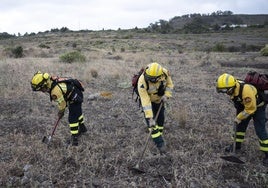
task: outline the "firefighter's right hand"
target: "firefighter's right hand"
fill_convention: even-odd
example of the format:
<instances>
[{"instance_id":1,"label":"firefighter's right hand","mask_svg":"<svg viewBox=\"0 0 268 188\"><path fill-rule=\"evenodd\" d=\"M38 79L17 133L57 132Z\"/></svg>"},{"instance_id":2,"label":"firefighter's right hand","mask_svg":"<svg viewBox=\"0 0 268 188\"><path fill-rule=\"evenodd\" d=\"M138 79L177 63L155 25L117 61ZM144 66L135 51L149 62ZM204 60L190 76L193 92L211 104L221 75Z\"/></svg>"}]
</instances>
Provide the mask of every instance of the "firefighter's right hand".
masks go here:
<instances>
[{"instance_id":1,"label":"firefighter's right hand","mask_svg":"<svg viewBox=\"0 0 268 188\"><path fill-rule=\"evenodd\" d=\"M167 102L168 98L168 97L164 95L164 96L161 97L161 101L165 103Z\"/></svg>"},{"instance_id":2,"label":"firefighter's right hand","mask_svg":"<svg viewBox=\"0 0 268 188\"><path fill-rule=\"evenodd\" d=\"M151 128L155 127L156 123L154 119L152 118L150 118L149 121L149 128Z\"/></svg>"},{"instance_id":3,"label":"firefighter's right hand","mask_svg":"<svg viewBox=\"0 0 268 188\"><path fill-rule=\"evenodd\" d=\"M64 110L60 110L59 112L58 110L58 118L61 119L64 115Z\"/></svg>"}]
</instances>

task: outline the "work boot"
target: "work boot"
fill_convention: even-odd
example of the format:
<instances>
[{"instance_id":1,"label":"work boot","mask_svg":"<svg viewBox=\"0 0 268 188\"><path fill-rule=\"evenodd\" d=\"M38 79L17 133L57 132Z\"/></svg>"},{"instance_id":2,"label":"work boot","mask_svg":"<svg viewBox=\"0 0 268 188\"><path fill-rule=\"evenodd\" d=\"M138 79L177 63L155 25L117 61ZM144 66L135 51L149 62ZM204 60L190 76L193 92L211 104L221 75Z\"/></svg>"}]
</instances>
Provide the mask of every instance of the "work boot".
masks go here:
<instances>
[{"instance_id":1,"label":"work boot","mask_svg":"<svg viewBox=\"0 0 268 188\"><path fill-rule=\"evenodd\" d=\"M162 143L157 145L157 147L161 155L163 155L167 153L166 149L166 145L163 143L165 142Z\"/></svg>"},{"instance_id":2,"label":"work boot","mask_svg":"<svg viewBox=\"0 0 268 188\"><path fill-rule=\"evenodd\" d=\"M80 124L79 127L79 135L80 135L87 132L87 129L85 125L84 124Z\"/></svg>"},{"instance_id":3,"label":"work boot","mask_svg":"<svg viewBox=\"0 0 268 188\"><path fill-rule=\"evenodd\" d=\"M233 152L233 144L231 144L225 148L225 152L229 153ZM241 149L241 144L242 143L238 142L236 144L236 151L240 151Z\"/></svg>"},{"instance_id":4,"label":"work boot","mask_svg":"<svg viewBox=\"0 0 268 188\"><path fill-rule=\"evenodd\" d=\"M72 135L72 146L78 146L78 135Z\"/></svg>"},{"instance_id":5,"label":"work boot","mask_svg":"<svg viewBox=\"0 0 268 188\"><path fill-rule=\"evenodd\" d=\"M263 165L267 167L268 167L268 152L265 152L265 158L263 160Z\"/></svg>"},{"instance_id":6,"label":"work boot","mask_svg":"<svg viewBox=\"0 0 268 188\"><path fill-rule=\"evenodd\" d=\"M265 157L263 160L263 166L268 167L268 158Z\"/></svg>"}]
</instances>

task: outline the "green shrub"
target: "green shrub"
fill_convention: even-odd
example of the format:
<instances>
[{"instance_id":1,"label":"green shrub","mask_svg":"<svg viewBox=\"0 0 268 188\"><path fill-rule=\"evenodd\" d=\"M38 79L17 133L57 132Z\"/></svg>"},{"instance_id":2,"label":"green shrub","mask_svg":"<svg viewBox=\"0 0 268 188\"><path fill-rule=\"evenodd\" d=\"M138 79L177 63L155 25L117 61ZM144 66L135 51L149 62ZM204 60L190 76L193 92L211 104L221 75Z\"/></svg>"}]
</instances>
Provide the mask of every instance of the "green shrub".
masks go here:
<instances>
[{"instance_id":1,"label":"green shrub","mask_svg":"<svg viewBox=\"0 0 268 188\"><path fill-rule=\"evenodd\" d=\"M212 49L212 51L217 52L222 52L226 51L226 46L225 48L224 44L220 43L217 43Z\"/></svg>"},{"instance_id":2,"label":"green shrub","mask_svg":"<svg viewBox=\"0 0 268 188\"><path fill-rule=\"evenodd\" d=\"M236 46L229 46L228 48L228 52L239 52L240 50L240 48Z\"/></svg>"},{"instance_id":3,"label":"green shrub","mask_svg":"<svg viewBox=\"0 0 268 188\"><path fill-rule=\"evenodd\" d=\"M77 47L77 43L75 42L73 42L72 45L73 48L76 48Z\"/></svg>"},{"instance_id":4,"label":"green shrub","mask_svg":"<svg viewBox=\"0 0 268 188\"><path fill-rule=\"evenodd\" d=\"M23 57L23 47L22 46L18 46L16 47L12 49L11 48L12 56L16 58L20 58Z\"/></svg>"},{"instance_id":5,"label":"green shrub","mask_svg":"<svg viewBox=\"0 0 268 188\"><path fill-rule=\"evenodd\" d=\"M268 56L268 44L266 44L265 47L260 50L261 55L264 56Z\"/></svg>"},{"instance_id":6,"label":"green shrub","mask_svg":"<svg viewBox=\"0 0 268 188\"><path fill-rule=\"evenodd\" d=\"M261 50L263 46L250 44L251 45L247 45L247 51L257 52Z\"/></svg>"},{"instance_id":7,"label":"green shrub","mask_svg":"<svg viewBox=\"0 0 268 188\"><path fill-rule=\"evenodd\" d=\"M73 51L73 52L66 53L60 56L60 60L63 62L69 63L76 62L84 62L86 61L86 57L84 55L77 51Z\"/></svg>"},{"instance_id":8,"label":"green shrub","mask_svg":"<svg viewBox=\"0 0 268 188\"><path fill-rule=\"evenodd\" d=\"M42 43L38 45L40 46L38 47L43 48L50 49L50 46L49 46L45 44Z\"/></svg>"},{"instance_id":9,"label":"green shrub","mask_svg":"<svg viewBox=\"0 0 268 188\"><path fill-rule=\"evenodd\" d=\"M91 75L93 78L97 78L98 77L98 73L97 70L93 69L90 70Z\"/></svg>"}]
</instances>

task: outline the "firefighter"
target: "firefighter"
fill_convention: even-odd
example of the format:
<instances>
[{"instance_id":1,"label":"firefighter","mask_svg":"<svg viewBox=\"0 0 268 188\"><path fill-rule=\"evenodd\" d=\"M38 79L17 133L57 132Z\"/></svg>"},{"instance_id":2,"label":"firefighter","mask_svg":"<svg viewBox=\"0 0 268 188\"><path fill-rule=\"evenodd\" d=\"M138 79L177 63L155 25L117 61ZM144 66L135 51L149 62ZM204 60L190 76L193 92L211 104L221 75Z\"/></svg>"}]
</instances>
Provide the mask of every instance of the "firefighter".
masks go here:
<instances>
[{"instance_id":1,"label":"firefighter","mask_svg":"<svg viewBox=\"0 0 268 188\"><path fill-rule=\"evenodd\" d=\"M60 78L51 76L47 73L43 73L39 71L32 76L31 85L33 91L39 91L50 94L50 100L56 102L58 106L58 117L61 118L64 116L65 109L68 107L69 111L69 115L68 119L71 136L71 141L73 146L78 146L78 136L83 133L87 132L87 129L84 123L84 117L82 111L83 94L82 91L84 90L78 87L67 79L65 78Z\"/></svg>"},{"instance_id":2,"label":"firefighter","mask_svg":"<svg viewBox=\"0 0 268 188\"><path fill-rule=\"evenodd\" d=\"M158 63L155 62L148 65L145 69L143 74L139 77L138 84L138 90L141 102L142 107L147 125L151 132L151 136L161 155L162 154L166 153L166 147L162 135L164 127L165 115L165 109L164 104L160 111L158 118L154 120L156 114L160 106L161 102L165 103L172 95L173 83L170 75L168 70L164 68Z\"/></svg>"},{"instance_id":3,"label":"firefighter","mask_svg":"<svg viewBox=\"0 0 268 188\"><path fill-rule=\"evenodd\" d=\"M233 76L229 74L225 73L220 75L217 81L216 88L218 93L225 93L229 95L236 109L236 117L234 121L236 128L236 150L241 150L241 145L244 140L246 131L250 120L253 119L255 131L259 139L260 149L265 155L263 162L263 166L268 166L268 134L265 125L266 120L265 113L266 104L262 100L259 96L258 98L257 89L252 85L243 83L243 82L238 80ZM232 152L232 145L231 145L224 150L227 152Z\"/></svg>"}]
</instances>

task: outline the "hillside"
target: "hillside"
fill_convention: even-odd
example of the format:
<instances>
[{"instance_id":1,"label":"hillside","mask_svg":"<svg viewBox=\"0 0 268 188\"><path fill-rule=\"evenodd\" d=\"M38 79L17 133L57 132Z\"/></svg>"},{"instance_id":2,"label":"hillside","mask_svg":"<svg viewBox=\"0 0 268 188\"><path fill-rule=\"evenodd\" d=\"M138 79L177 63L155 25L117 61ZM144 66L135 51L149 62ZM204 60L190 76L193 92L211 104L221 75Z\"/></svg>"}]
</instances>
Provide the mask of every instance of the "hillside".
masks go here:
<instances>
[{"instance_id":1,"label":"hillside","mask_svg":"<svg viewBox=\"0 0 268 188\"><path fill-rule=\"evenodd\" d=\"M268 15L249 15L237 14L235 15L222 15L208 16L204 16L184 17L175 17L169 20L170 25L175 29L183 29L184 26L188 24L193 22L194 20L198 18L201 22L203 24L211 27L215 25L220 25L218 26L227 25L233 25L231 24L238 25L256 26L259 25L267 25L268 23Z\"/></svg>"},{"instance_id":2,"label":"hillside","mask_svg":"<svg viewBox=\"0 0 268 188\"><path fill-rule=\"evenodd\" d=\"M220 74L227 72L241 79L250 69L268 73L267 57L261 55L259 49L268 43L268 31L264 28L250 28L241 31L229 31L222 33L188 34L174 34L144 33L136 30L116 31L45 33L32 36L17 37L0 41L0 118L1 122L0 183L0 187L61 187L132 188L143 187L156 188L163 187L200 188L253 187L259 188L268 187L268 169L261 164L263 155L259 150L258 140L251 121L243 148L238 157L247 163L239 165L222 160L220 156L227 155L223 149L231 143L232 127L235 111L227 96L217 93L215 87L215 81ZM148 134L141 109L132 97L131 78L140 68L155 60L170 71L174 84L173 97L165 104L166 114L164 137L169 155L160 155L151 140L140 165L146 171L141 175L130 170L137 162L142 152ZM50 134L57 117L56 104L50 102L49 96L31 91L30 81L34 73L39 70L55 75L79 78L85 84L83 111L89 132L80 138L80 146L70 147L67 142L70 138L68 123L68 110L60 122L49 147L42 143L42 138ZM60 57L74 51L78 52L85 56L85 62L61 62ZM100 96L90 97L103 91L112 93L111 97ZM13 56L21 53L20 57Z\"/></svg>"},{"instance_id":3,"label":"hillside","mask_svg":"<svg viewBox=\"0 0 268 188\"><path fill-rule=\"evenodd\" d=\"M206 15L196 14L189 14L181 16L176 16L168 21L164 20L160 20L154 23L151 23L149 27L145 30L152 32L159 32L164 34L169 33L193 33L197 34L202 33L225 32L227 30L236 30L240 28L246 28L250 27L255 28L263 28L267 27L268 23L268 14L258 15L252 15L234 14L230 11L223 12L219 11L219 12Z\"/></svg>"}]
</instances>

